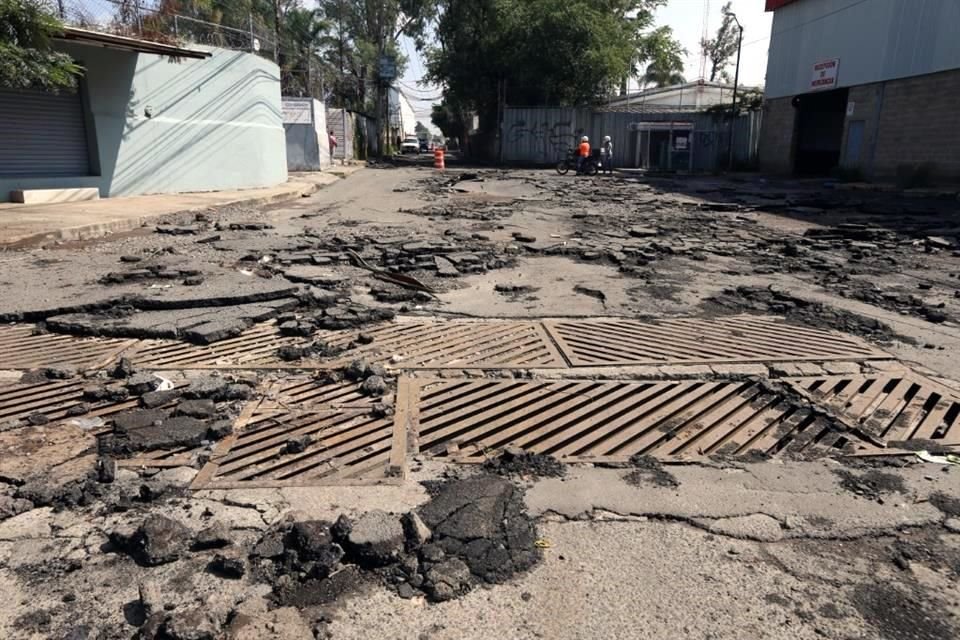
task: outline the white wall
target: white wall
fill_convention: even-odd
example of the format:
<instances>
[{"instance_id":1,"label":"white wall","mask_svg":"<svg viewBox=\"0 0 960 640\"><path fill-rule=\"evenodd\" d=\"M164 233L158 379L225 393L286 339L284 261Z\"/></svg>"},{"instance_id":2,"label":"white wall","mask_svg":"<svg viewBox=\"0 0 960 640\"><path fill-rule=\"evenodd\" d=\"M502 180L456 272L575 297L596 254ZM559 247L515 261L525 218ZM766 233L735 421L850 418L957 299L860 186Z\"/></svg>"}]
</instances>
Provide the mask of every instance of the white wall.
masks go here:
<instances>
[{"instance_id":1,"label":"white wall","mask_svg":"<svg viewBox=\"0 0 960 640\"><path fill-rule=\"evenodd\" d=\"M86 69L85 81L89 115L88 138L94 143L94 175L63 178L0 178L0 195L16 189L92 186L99 188L101 196L109 196L254 188L284 183L287 176L278 66L255 54L203 47L214 55L206 60L184 59L177 61L158 55L120 51L65 42L57 47L75 57Z\"/></svg>"},{"instance_id":2,"label":"white wall","mask_svg":"<svg viewBox=\"0 0 960 640\"><path fill-rule=\"evenodd\" d=\"M402 123L404 137L411 136L416 137L416 116L411 104L404 94L395 87L391 87L388 93L388 96L391 120L391 127L396 127Z\"/></svg>"},{"instance_id":3,"label":"white wall","mask_svg":"<svg viewBox=\"0 0 960 640\"><path fill-rule=\"evenodd\" d=\"M766 97L773 98L796 95L810 91L814 63L827 59L840 58L837 87L846 87L960 68L960 0L799 0L776 11L774 15L766 79Z\"/></svg>"}]
</instances>

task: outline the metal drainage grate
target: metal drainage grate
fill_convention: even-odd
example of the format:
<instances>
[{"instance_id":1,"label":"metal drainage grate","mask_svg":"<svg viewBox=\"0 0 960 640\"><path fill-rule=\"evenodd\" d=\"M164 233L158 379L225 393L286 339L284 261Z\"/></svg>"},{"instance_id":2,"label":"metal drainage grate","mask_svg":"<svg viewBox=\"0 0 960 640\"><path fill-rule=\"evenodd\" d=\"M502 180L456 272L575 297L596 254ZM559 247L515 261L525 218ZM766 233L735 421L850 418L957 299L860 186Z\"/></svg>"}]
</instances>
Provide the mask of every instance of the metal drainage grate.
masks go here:
<instances>
[{"instance_id":1,"label":"metal drainage grate","mask_svg":"<svg viewBox=\"0 0 960 640\"><path fill-rule=\"evenodd\" d=\"M489 321L434 321L398 322L374 328L366 328L361 331L373 338L373 342L352 352L352 357L377 355L385 359L393 359L395 366L411 369L482 368L510 369L515 368L546 368L565 367L566 363L539 322L493 320ZM358 332L354 331L337 336L323 337L330 343L344 346L355 338Z\"/></svg>"},{"instance_id":2,"label":"metal drainage grate","mask_svg":"<svg viewBox=\"0 0 960 640\"><path fill-rule=\"evenodd\" d=\"M10 423L25 419L33 413L43 414L52 422L69 418L68 412L71 408L83 403L83 390L90 382L80 379L59 381L46 381L34 384L16 384L0 386L0 424ZM104 417L137 406L138 400L134 398L117 403L94 403L91 409L77 418Z\"/></svg>"},{"instance_id":3,"label":"metal drainage grate","mask_svg":"<svg viewBox=\"0 0 960 640\"><path fill-rule=\"evenodd\" d=\"M430 456L465 462L479 462L506 446L515 446L531 452L549 454L569 462L625 461L637 453L663 457L719 454L742 455L752 452L812 455L871 447L870 443L832 428L825 420L786 400L782 395L753 381L663 381L651 382L593 381L410 380L400 380L411 391L405 396L418 451Z\"/></svg>"},{"instance_id":4,"label":"metal drainage grate","mask_svg":"<svg viewBox=\"0 0 960 640\"><path fill-rule=\"evenodd\" d=\"M156 370L173 369L290 368L300 368L300 365L284 362L277 357L277 350L282 346L306 344L309 340L304 338L282 336L273 322L257 324L236 338L225 340L208 345L199 345L173 340L142 340L126 355L138 366L151 368Z\"/></svg>"},{"instance_id":5,"label":"metal drainage grate","mask_svg":"<svg viewBox=\"0 0 960 640\"><path fill-rule=\"evenodd\" d=\"M791 325L773 318L750 316L738 316L709 320L687 319L670 319L654 322L645 322L623 319L603 319L576 321L546 321L545 326L573 366L618 366L669 362L686 363L789 361L886 358L890 356L855 338L837 333Z\"/></svg>"},{"instance_id":6,"label":"metal drainage grate","mask_svg":"<svg viewBox=\"0 0 960 640\"><path fill-rule=\"evenodd\" d=\"M199 472L192 488L237 488L303 486L330 484L378 484L399 482L401 476L390 469L402 469L404 448L396 447L399 456L393 455L395 438L402 442L406 433L396 433L393 418L377 418L363 411L306 410L285 412L247 412L236 422L235 433L216 445L211 461ZM302 450L289 448L289 441L309 437Z\"/></svg>"},{"instance_id":7,"label":"metal drainage grate","mask_svg":"<svg viewBox=\"0 0 960 640\"><path fill-rule=\"evenodd\" d=\"M312 410L339 408L367 409L381 399L367 396L362 393L358 383L347 381L331 383L311 378L296 377L282 379L270 385L266 388L257 410L258 412L292 410L300 408L308 408Z\"/></svg>"},{"instance_id":8,"label":"metal drainage grate","mask_svg":"<svg viewBox=\"0 0 960 640\"><path fill-rule=\"evenodd\" d=\"M84 338L50 333L34 335L34 325L9 325L0 327L0 369L31 369L55 366L68 366L80 369L94 369L103 368L123 350L134 343L130 340Z\"/></svg>"},{"instance_id":9,"label":"metal drainage grate","mask_svg":"<svg viewBox=\"0 0 960 640\"><path fill-rule=\"evenodd\" d=\"M789 379L791 384L807 392L811 397L843 414L866 433L889 442L915 439L936 440L941 444L955 446L960 444L960 393L940 383L911 371L868 375Z\"/></svg>"}]
</instances>

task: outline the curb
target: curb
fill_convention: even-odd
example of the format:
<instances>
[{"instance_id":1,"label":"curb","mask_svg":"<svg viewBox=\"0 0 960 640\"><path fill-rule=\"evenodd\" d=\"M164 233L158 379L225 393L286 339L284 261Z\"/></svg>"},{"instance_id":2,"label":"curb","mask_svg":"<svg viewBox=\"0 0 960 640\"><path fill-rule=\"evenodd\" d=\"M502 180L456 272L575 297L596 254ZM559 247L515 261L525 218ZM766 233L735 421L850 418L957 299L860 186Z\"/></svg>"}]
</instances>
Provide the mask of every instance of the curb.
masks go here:
<instances>
[{"instance_id":1,"label":"curb","mask_svg":"<svg viewBox=\"0 0 960 640\"><path fill-rule=\"evenodd\" d=\"M53 231L41 232L6 242L0 241L0 250L31 248L41 248L57 242L83 241L138 229L151 220L163 217L203 211L212 207L221 207L241 205L258 206L295 200L316 193L323 185L306 182L291 183L291 188L283 192L268 196L241 198L210 204L199 205L171 211L104 223L83 225L58 229Z\"/></svg>"}]
</instances>

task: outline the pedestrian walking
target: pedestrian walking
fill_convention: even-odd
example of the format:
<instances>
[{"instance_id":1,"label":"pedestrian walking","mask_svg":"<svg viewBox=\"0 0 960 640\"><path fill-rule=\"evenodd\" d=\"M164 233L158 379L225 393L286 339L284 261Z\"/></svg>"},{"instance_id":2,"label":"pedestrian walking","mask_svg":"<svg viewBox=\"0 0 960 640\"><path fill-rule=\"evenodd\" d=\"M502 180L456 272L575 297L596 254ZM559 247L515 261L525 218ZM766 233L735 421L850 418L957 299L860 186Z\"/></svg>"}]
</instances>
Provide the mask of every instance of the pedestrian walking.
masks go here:
<instances>
[{"instance_id":1,"label":"pedestrian walking","mask_svg":"<svg viewBox=\"0 0 960 640\"><path fill-rule=\"evenodd\" d=\"M604 136L601 148L601 153L602 167L605 172L612 175L613 169L613 144L610 136Z\"/></svg>"},{"instance_id":2,"label":"pedestrian walking","mask_svg":"<svg viewBox=\"0 0 960 640\"><path fill-rule=\"evenodd\" d=\"M335 150L338 145L337 139L333 130L330 130L328 139L329 147L330 159L331 165L335 165Z\"/></svg>"}]
</instances>

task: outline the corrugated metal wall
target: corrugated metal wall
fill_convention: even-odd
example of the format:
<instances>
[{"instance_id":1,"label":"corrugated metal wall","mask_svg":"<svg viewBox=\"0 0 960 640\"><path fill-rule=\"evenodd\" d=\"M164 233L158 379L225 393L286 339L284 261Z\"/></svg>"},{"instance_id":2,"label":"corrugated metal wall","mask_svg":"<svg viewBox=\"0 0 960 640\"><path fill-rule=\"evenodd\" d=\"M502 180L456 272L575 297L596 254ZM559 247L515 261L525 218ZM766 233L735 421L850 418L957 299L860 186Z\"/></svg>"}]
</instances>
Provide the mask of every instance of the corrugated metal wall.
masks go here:
<instances>
[{"instance_id":1,"label":"corrugated metal wall","mask_svg":"<svg viewBox=\"0 0 960 640\"><path fill-rule=\"evenodd\" d=\"M504 116L503 162L513 164L551 165L562 159L567 150L576 145L581 135L587 135L593 145L598 145L604 136L610 135L614 146L614 164L618 167L635 167L638 133L631 128L631 124L641 122L681 121L694 123L694 144L693 171L712 171L726 166L729 150L730 121L722 116L705 113L638 113L569 108L506 108ZM756 159L761 112L748 112L740 116L735 126L734 150L736 162L751 165Z\"/></svg>"},{"instance_id":2,"label":"corrugated metal wall","mask_svg":"<svg viewBox=\"0 0 960 640\"><path fill-rule=\"evenodd\" d=\"M960 22L960 0L803 0L776 10L773 21L766 80L766 97L773 98L796 95L810 91L814 64L825 59L840 58L837 87L846 87L960 68L960 39L957 35L957 26Z\"/></svg>"}]
</instances>

